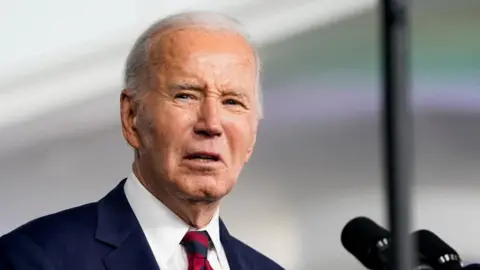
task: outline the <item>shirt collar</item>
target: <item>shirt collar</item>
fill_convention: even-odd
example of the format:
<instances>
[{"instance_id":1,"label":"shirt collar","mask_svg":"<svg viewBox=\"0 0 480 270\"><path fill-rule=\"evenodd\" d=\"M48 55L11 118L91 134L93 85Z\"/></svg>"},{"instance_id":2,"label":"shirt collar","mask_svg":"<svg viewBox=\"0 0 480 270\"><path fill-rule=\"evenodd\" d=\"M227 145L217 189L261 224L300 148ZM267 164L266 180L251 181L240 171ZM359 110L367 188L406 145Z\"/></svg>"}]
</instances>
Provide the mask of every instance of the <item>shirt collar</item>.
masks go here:
<instances>
[{"instance_id":1,"label":"shirt collar","mask_svg":"<svg viewBox=\"0 0 480 270\"><path fill-rule=\"evenodd\" d=\"M132 172L125 183L125 193L134 213L146 235L150 236L160 254L165 254L165 263L169 260L180 243L185 234L189 231L197 229L191 227L182 220L160 201L149 192ZM204 228L198 229L207 231L211 239L214 248L218 251L221 246L219 227L219 210L218 208L212 219Z\"/></svg>"}]
</instances>

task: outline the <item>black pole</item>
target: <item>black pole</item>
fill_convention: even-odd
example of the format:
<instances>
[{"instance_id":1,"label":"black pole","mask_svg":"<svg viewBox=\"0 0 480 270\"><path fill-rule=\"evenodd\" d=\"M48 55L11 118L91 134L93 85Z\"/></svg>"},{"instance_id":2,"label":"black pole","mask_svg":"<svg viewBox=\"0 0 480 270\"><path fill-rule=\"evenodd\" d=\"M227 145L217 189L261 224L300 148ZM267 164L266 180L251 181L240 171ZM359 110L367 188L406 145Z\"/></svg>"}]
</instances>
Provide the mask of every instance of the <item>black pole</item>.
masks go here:
<instances>
[{"instance_id":1,"label":"black pole","mask_svg":"<svg viewBox=\"0 0 480 270\"><path fill-rule=\"evenodd\" d=\"M383 123L385 183L388 196L388 204L389 224L392 234L392 260L389 269L394 270L412 270L416 259L413 255L414 245L409 236L411 215L410 207L410 191L413 173L412 116L410 100L409 77L409 56L408 52L409 38L409 25L408 0L381 0L381 16L383 60Z\"/></svg>"}]
</instances>

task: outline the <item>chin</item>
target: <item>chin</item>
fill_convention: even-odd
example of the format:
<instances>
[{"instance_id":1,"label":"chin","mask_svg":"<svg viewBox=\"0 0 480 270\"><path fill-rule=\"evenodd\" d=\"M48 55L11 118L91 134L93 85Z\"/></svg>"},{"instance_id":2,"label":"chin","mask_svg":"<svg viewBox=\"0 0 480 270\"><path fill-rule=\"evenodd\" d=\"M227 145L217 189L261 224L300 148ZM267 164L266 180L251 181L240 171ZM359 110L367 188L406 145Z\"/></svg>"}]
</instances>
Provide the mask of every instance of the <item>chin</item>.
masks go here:
<instances>
[{"instance_id":1,"label":"chin","mask_svg":"<svg viewBox=\"0 0 480 270\"><path fill-rule=\"evenodd\" d=\"M195 177L196 179L192 179L183 185L179 185L179 189L182 194L189 200L201 202L201 201L208 202L214 202L218 201L228 194L232 190L232 185L222 182L218 181L212 177L207 177Z\"/></svg>"}]
</instances>

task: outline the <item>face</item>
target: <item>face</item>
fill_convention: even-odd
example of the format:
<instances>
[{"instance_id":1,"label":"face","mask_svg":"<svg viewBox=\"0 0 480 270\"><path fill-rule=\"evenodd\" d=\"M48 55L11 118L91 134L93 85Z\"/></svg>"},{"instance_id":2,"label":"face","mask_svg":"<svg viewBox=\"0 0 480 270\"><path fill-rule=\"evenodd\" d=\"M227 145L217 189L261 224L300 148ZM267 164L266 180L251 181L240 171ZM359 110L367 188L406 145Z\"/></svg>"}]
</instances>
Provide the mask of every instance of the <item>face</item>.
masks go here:
<instances>
[{"instance_id":1,"label":"face","mask_svg":"<svg viewBox=\"0 0 480 270\"><path fill-rule=\"evenodd\" d=\"M123 131L128 143L138 151L144 179L151 189L166 192L173 196L202 201L216 201L228 194L236 182L241 170L250 157L255 143L258 121L258 112L255 88L257 79L255 58L251 47L240 35L190 28L188 29L177 29L153 39L150 55L152 86L141 99L140 104L133 101L126 90L122 96L122 115Z\"/></svg>"}]
</instances>

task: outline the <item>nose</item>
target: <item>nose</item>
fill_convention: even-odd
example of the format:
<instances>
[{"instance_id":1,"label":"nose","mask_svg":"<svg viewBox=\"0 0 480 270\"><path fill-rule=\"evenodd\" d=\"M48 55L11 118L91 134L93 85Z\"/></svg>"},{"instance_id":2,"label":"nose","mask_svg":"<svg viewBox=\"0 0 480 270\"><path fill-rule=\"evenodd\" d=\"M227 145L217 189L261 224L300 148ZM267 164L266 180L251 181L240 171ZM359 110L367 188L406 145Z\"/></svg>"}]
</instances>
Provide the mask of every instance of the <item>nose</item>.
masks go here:
<instances>
[{"instance_id":1,"label":"nose","mask_svg":"<svg viewBox=\"0 0 480 270\"><path fill-rule=\"evenodd\" d=\"M200 108L198 121L194 128L194 132L198 135L205 137L220 137L223 133L223 129L221 123L221 119L219 111L215 99L206 98Z\"/></svg>"}]
</instances>

